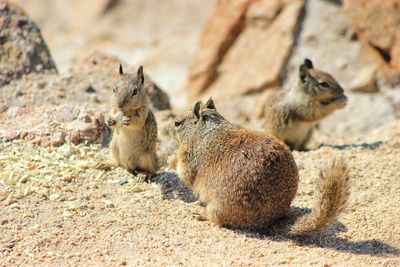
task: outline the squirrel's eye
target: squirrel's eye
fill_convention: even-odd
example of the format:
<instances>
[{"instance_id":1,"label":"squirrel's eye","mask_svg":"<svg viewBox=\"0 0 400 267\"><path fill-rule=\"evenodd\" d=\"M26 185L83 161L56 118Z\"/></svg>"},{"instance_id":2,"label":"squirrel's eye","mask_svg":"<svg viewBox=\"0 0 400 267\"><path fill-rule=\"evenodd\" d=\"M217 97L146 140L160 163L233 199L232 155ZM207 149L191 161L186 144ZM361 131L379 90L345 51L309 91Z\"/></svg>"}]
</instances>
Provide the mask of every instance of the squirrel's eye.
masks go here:
<instances>
[{"instance_id":1,"label":"squirrel's eye","mask_svg":"<svg viewBox=\"0 0 400 267\"><path fill-rule=\"evenodd\" d=\"M323 83L319 83L320 86L326 88L330 87L329 86L329 84L325 82L321 82Z\"/></svg>"},{"instance_id":2,"label":"squirrel's eye","mask_svg":"<svg viewBox=\"0 0 400 267\"><path fill-rule=\"evenodd\" d=\"M114 87L112 89L114 94L116 92L116 88Z\"/></svg>"},{"instance_id":3,"label":"squirrel's eye","mask_svg":"<svg viewBox=\"0 0 400 267\"><path fill-rule=\"evenodd\" d=\"M137 95L138 93L138 89L134 89L136 90L133 90L132 95L133 96Z\"/></svg>"},{"instance_id":4,"label":"squirrel's eye","mask_svg":"<svg viewBox=\"0 0 400 267\"><path fill-rule=\"evenodd\" d=\"M182 123L182 121L175 121L175 127L179 127Z\"/></svg>"}]
</instances>

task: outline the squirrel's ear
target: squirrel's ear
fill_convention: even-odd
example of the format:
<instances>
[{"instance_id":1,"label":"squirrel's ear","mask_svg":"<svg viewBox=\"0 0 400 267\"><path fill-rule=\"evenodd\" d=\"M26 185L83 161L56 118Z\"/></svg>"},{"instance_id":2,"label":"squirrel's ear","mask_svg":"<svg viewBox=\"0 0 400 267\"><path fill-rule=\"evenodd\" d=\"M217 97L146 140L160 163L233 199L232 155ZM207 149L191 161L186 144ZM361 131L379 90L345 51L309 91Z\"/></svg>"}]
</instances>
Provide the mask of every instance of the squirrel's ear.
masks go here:
<instances>
[{"instance_id":1,"label":"squirrel's ear","mask_svg":"<svg viewBox=\"0 0 400 267\"><path fill-rule=\"evenodd\" d=\"M138 78L143 85L144 82L144 77L143 70L143 66L140 66L138 69L137 74Z\"/></svg>"},{"instance_id":2,"label":"squirrel's ear","mask_svg":"<svg viewBox=\"0 0 400 267\"><path fill-rule=\"evenodd\" d=\"M305 64L301 64L303 65L300 65L299 72L299 76L301 81L304 82L305 82L305 81L309 74L309 69Z\"/></svg>"},{"instance_id":3,"label":"squirrel's ear","mask_svg":"<svg viewBox=\"0 0 400 267\"><path fill-rule=\"evenodd\" d=\"M193 111L195 115L199 120L201 116L201 111L203 107L203 105L201 101L200 101L196 102L196 103L194 107L194 110Z\"/></svg>"},{"instance_id":4,"label":"squirrel's ear","mask_svg":"<svg viewBox=\"0 0 400 267\"><path fill-rule=\"evenodd\" d=\"M210 109L214 109L215 110L216 108L214 102L211 97L207 100L205 107L206 105L206 108Z\"/></svg>"},{"instance_id":5,"label":"squirrel's ear","mask_svg":"<svg viewBox=\"0 0 400 267\"><path fill-rule=\"evenodd\" d=\"M119 68L119 74L122 75L123 73L122 63L121 65L120 63Z\"/></svg>"},{"instance_id":6,"label":"squirrel's ear","mask_svg":"<svg viewBox=\"0 0 400 267\"><path fill-rule=\"evenodd\" d=\"M304 65L306 65L308 69L313 69L314 68L313 65L312 61L310 59L306 58L304 61Z\"/></svg>"}]
</instances>

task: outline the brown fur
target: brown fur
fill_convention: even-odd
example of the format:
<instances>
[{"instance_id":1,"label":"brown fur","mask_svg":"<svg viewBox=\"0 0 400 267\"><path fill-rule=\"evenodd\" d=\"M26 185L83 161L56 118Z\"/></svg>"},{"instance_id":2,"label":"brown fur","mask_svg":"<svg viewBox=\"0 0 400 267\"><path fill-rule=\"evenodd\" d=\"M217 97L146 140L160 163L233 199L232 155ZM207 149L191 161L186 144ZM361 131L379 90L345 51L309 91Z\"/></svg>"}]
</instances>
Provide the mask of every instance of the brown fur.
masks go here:
<instances>
[{"instance_id":1,"label":"brown fur","mask_svg":"<svg viewBox=\"0 0 400 267\"><path fill-rule=\"evenodd\" d=\"M156 152L157 130L157 124L154 115L150 109L148 97L143 87L144 78L142 66L139 69L137 75L123 74L122 67L120 67L120 75L118 80L115 84L113 88L112 113L114 114L120 111L124 113L123 122L124 126L121 129L119 134L114 133L111 141L110 148L111 155L116 164L130 171L139 172L146 172L153 175L158 169L158 162ZM108 126L112 128L115 124L112 118L107 121Z\"/></svg>"},{"instance_id":2,"label":"brown fur","mask_svg":"<svg viewBox=\"0 0 400 267\"><path fill-rule=\"evenodd\" d=\"M347 100L343 89L331 75L313 68L311 61L305 59L305 63L300 66L298 78L293 86L287 90L279 90L271 94L266 101L265 106L265 129L267 133L273 135L287 144L291 149L300 150L304 149L312 134L312 130L321 120L334 112L334 111L345 107Z\"/></svg>"},{"instance_id":3,"label":"brown fur","mask_svg":"<svg viewBox=\"0 0 400 267\"><path fill-rule=\"evenodd\" d=\"M317 229L319 229L333 222L341 212L345 209L349 196L349 175L347 167L344 160L335 160L332 164L325 172L320 174L319 196L311 212L297 220L290 230L290 234L302 234L309 233Z\"/></svg>"},{"instance_id":4,"label":"brown fur","mask_svg":"<svg viewBox=\"0 0 400 267\"><path fill-rule=\"evenodd\" d=\"M194 111L184 113L176 117L174 124L179 146L177 153L177 170L180 177L206 205L202 217L213 222L218 225L225 226L256 229L265 228L275 220L288 214L290 206L296 194L299 180L298 170L292 154L286 145L274 137L240 127L225 120L216 110L211 99L203 110L201 102L196 103ZM311 226L304 227L300 220L295 226L293 234L305 234L323 227L332 221L342 209L347 199L348 192L342 188L347 188L347 173L344 162L335 165L323 176L322 197L313 213L304 217L308 222L312 222Z\"/></svg>"}]
</instances>

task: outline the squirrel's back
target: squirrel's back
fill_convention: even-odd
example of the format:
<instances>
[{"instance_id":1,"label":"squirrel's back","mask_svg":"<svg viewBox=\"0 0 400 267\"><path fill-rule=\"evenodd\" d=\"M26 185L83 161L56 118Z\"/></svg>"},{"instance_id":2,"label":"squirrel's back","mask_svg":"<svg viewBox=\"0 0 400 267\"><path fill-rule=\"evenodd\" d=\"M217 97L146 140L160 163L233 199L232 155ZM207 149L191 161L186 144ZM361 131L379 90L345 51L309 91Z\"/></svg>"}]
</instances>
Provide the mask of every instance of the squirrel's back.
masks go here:
<instances>
[{"instance_id":1,"label":"squirrel's back","mask_svg":"<svg viewBox=\"0 0 400 267\"><path fill-rule=\"evenodd\" d=\"M240 127L225 120L216 110L213 101L209 100L204 109L201 102L196 103L193 113L186 113L176 117L174 124L179 147L177 153L178 174L183 181L190 186L199 199L206 204L205 214L201 216L219 225L225 226L256 229L265 228L275 220L288 214L291 203L296 195L299 177L298 170L293 155L287 146L274 137ZM329 224L343 211L349 195L349 177L346 163L342 160L334 162L327 170L323 171L321 177L320 196L311 213L302 217L287 231L291 234L307 234L322 228Z\"/></svg>"},{"instance_id":2,"label":"squirrel's back","mask_svg":"<svg viewBox=\"0 0 400 267\"><path fill-rule=\"evenodd\" d=\"M226 121L218 123L213 122L212 118L205 124L209 134L203 138L192 143L190 149L182 145L178 150L178 162L181 162L181 169L191 168L196 163L196 174L195 178L185 175L184 171L180 173L181 177L205 203L211 202L213 207L218 210L218 224L228 226L258 228L264 228L273 221L287 213L296 194L298 183L298 170L294 159L288 147L276 138L260 132L256 132L231 124ZM213 116L212 113L203 116Z\"/></svg>"}]
</instances>

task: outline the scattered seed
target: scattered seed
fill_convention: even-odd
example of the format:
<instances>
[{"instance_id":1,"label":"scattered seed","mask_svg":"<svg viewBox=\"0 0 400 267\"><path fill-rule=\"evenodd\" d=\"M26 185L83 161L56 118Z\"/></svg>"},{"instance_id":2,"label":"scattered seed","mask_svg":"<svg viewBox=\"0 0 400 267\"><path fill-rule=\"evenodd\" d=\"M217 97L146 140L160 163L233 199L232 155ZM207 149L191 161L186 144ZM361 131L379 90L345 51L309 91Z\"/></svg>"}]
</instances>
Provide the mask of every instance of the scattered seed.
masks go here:
<instances>
[{"instance_id":1,"label":"scattered seed","mask_svg":"<svg viewBox=\"0 0 400 267\"><path fill-rule=\"evenodd\" d=\"M135 183L137 184L130 185L125 188L125 191L128 192L132 193L136 193L144 191L144 190L140 184L139 183Z\"/></svg>"},{"instance_id":2,"label":"scattered seed","mask_svg":"<svg viewBox=\"0 0 400 267\"><path fill-rule=\"evenodd\" d=\"M104 171L100 171L95 177L95 180L98 180L103 176L105 172Z\"/></svg>"},{"instance_id":3,"label":"scattered seed","mask_svg":"<svg viewBox=\"0 0 400 267\"><path fill-rule=\"evenodd\" d=\"M50 200L52 201L56 200L61 196L59 194L55 193L56 194L51 194L49 197Z\"/></svg>"},{"instance_id":4,"label":"scattered seed","mask_svg":"<svg viewBox=\"0 0 400 267\"><path fill-rule=\"evenodd\" d=\"M74 201L70 201L72 202L67 203L68 207L68 210L73 211L74 211L78 210L78 206L76 202Z\"/></svg>"},{"instance_id":5,"label":"scattered seed","mask_svg":"<svg viewBox=\"0 0 400 267\"><path fill-rule=\"evenodd\" d=\"M18 183L26 183L28 180L28 174L26 174L22 176L18 181Z\"/></svg>"},{"instance_id":6,"label":"scattered seed","mask_svg":"<svg viewBox=\"0 0 400 267\"><path fill-rule=\"evenodd\" d=\"M106 207L110 208L114 208L116 206L111 202L113 201L107 200L103 200L104 203Z\"/></svg>"}]
</instances>

